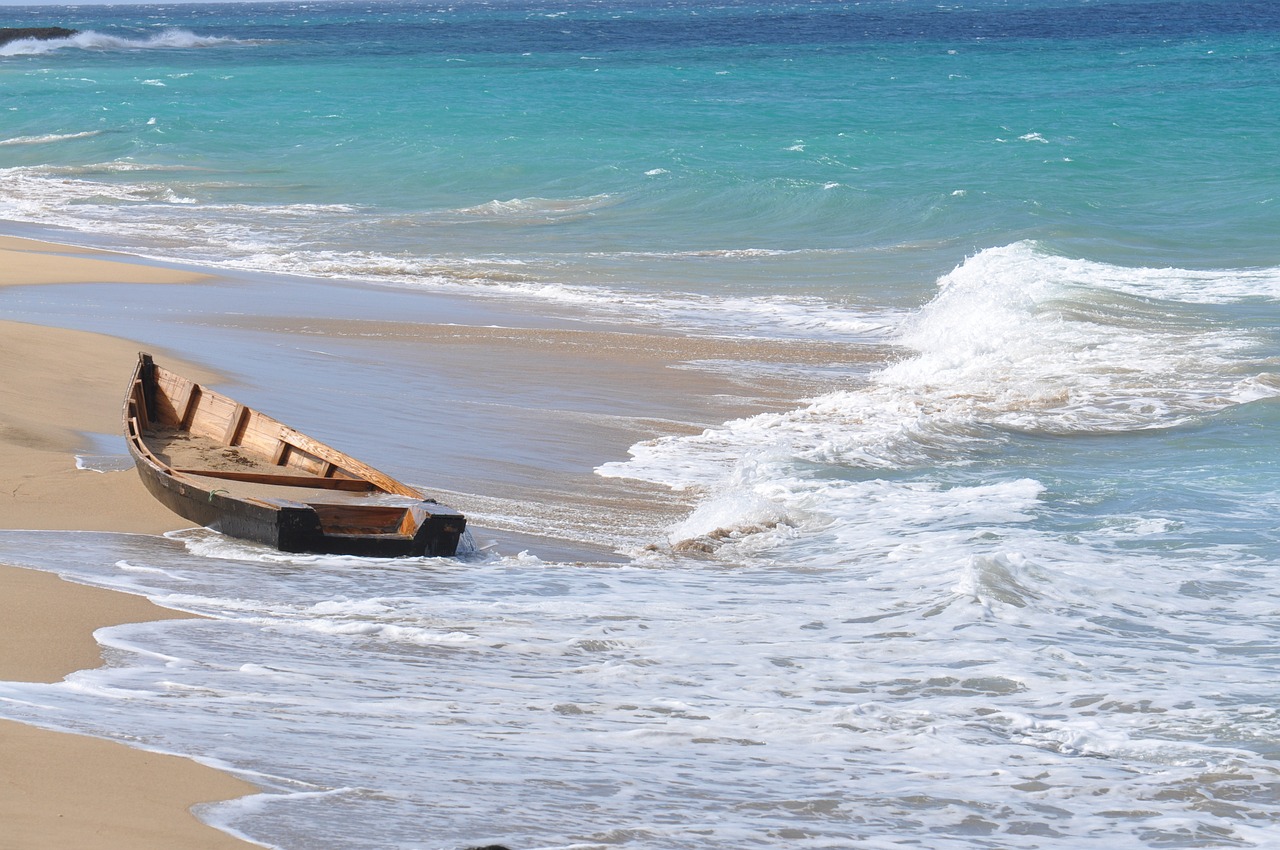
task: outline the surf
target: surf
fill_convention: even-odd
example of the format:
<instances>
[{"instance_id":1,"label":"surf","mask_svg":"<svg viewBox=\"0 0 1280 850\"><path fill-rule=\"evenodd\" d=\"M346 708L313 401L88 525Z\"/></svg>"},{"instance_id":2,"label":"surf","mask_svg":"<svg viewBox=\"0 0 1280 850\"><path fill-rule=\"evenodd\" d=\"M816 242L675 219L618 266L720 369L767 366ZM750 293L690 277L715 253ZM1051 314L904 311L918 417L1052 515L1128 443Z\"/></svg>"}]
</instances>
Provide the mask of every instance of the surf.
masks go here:
<instances>
[{"instance_id":1,"label":"surf","mask_svg":"<svg viewBox=\"0 0 1280 850\"><path fill-rule=\"evenodd\" d=\"M39 56L63 50L79 50L99 52L148 50L183 50L249 44L254 42L229 37L203 36L189 30L177 28L170 28L145 38L134 38L93 30L82 31L68 37L48 40L22 39L0 46L0 56Z\"/></svg>"},{"instance_id":2,"label":"surf","mask_svg":"<svg viewBox=\"0 0 1280 850\"><path fill-rule=\"evenodd\" d=\"M1056 256L1029 241L981 251L939 279L936 297L903 322L892 341L909 354L871 374L864 384L815 397L793 410L732 421L695 435L665 437L632 446L629 460L603 464L596 472L604 477L628 477L706 494L691 518L671 529L671 542L767 532L780 547L801 528L817 534L864 496L865 480L907 474L972 467L1018 437L1071 437L1175 428L1251 402L1280 396L1280 375L1274 369L1265 332L1225 325L1198 306L1205 298L1268 298L1277 270L1199 272L1123 267ZM1174 299L1191 279L1218 281L1212 290L1198 286L1187 301ZM899 492L908 501L917 497L913 484Z\"/></svg>"}]
</instances>

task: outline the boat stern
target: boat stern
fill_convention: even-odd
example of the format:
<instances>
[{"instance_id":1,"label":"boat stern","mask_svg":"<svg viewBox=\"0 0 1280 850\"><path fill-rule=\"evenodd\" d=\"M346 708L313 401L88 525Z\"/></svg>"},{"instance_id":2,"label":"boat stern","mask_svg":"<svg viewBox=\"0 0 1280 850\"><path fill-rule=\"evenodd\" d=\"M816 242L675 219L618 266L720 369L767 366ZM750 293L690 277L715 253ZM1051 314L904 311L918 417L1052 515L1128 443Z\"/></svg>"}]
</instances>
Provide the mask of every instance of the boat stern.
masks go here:
<instances>
[{"instance_id":1,"label":"boat stern","mask_svg":"<svg viewBox=\"0 0 1280 850\"><path fill-rule=\"evenodd\" d=\"M466 524L463 514L428 501L407 505L361 505L312 503L308 505L320 525L318 542L308 543L308 550L381 557L449 557L455 555Z\"/></svg>"}]
</instances>

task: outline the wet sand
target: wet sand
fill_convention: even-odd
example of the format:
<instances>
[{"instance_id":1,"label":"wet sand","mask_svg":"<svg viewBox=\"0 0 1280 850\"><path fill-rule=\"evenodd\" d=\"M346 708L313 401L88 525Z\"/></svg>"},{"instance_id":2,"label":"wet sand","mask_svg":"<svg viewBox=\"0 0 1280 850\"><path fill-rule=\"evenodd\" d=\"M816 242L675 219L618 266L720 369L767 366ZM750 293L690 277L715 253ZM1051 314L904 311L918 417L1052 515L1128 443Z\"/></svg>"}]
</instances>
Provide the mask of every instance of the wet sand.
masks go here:
<instances>
[{"instance_id":1,"label":"wet sand","mask_svg":"<svg viewBox=\"0 0 1280 850\"><path fill-rule=\"evenodd\" d=\"M0 720L0 759L5 767L0 780L0 848L16 850L75 848L82 850L230 850L255 846L204 825L190 811L192 806L256 793L255 786L183 758L146 752L119 743L43 730ZM102 661L93 634L96 629L117 624L188 616L153 605L141 597L68 583L53 575L0 565L0 680L54 683L76 670L98 666Z\"/></svg>"}]
</instances>

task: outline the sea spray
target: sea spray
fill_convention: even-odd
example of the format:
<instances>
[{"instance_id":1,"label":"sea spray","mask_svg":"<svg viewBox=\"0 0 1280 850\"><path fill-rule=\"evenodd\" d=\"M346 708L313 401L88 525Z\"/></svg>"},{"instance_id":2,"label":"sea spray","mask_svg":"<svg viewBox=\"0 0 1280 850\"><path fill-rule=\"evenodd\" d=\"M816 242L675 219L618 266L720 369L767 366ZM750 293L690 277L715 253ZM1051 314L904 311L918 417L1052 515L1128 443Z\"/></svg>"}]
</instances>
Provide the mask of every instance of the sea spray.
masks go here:
<instances>
[{"instance_id":1,"label":"sea spray","mask_svg":"<svg viewBox=\"0 0 1280 850\"><path fill-rule=\"evenodd\" d=\"M1173 427L1219 410L1280 394L1264 333L1222 327L1171 299L1157 281L1185 279L1193 274L1172 269L1163 273L1068 261L1022 243L979 253L939 280L939 294L904 324L898 343L914 353L872 375L866 387L825 394L788 413L763 414L687 437L666 437L632 447L632 460L599 467L602 475L640 478L680 489L695 488L709 495L691 519L671 530L675 542L725 529L796 524L804 515L817 527L828 525L831 506L844 503L831 479L849 479L850 499L862 501L860 480L881 474L977 464L1013 434L1092 434ZM1266 297L1273 274L1244 273L1257 287L1247 297ZM1235 292L1243 282L1222 272L1220 291ZM1142 298L1130 292L1142 288L1150 294Z\"/></svg>"}]
</instances>

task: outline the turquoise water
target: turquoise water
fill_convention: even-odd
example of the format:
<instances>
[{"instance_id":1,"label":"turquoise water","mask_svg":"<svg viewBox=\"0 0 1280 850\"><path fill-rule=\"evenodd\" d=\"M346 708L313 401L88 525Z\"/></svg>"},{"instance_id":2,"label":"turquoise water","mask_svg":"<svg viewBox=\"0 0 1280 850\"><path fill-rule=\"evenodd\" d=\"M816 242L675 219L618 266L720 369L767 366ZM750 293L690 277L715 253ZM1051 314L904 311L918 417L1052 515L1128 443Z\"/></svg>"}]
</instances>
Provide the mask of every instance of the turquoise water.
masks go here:
<instances>
[{"instance_id":1,"label":"turquoise water","mask_svg":"<svg viewBox=\"0 0 1280 850\"><path fill-rule=\"evenodd\" d=\"M670 286L639 263L609 264L616 254L761 250L803 254L752 288L848 297L867 252L895 254L875 270L928 288L917 262L939 275L976 250L1033 238L1052 252L1123 264L1204 268L1273 265L1268 239L1276 230L1276 53L1277 11L1267 3L970 3L946 9L909 1L856 4L459 4L222 5L27 11L30 22L55 20L94 32L67 43L3 47L5 115L6 214L115 231L153 226L167 251L210 258L234 251L242 262L300 271L396 274L373 260L394 258L410 276L519 261L536 281L635 284ZM736 268L694 262L695 286L741 287Z\"/></svg>"},{"instance_id":2,"label":"turquoise water","mask_svg":"<svg viewBox=\"0 0 1280 850\"><path fill-rule=\"evenodd\" d=\"M623 563L581 563L502 552L412 566L278 556L195 531L164 538L5 532L0 556L214 615L209 622L112 630L116 666L52 686L0 684L0 713L132 739L255 774L269 797L213 814L216 821L283 848L459 848L492 840L527 847L1080 848L1271 847L1278 824L1280 559L1275 429L1280 420L1280 6L1261 2L868 2L854 3L309 3L7 9L11 25L69 25L85 31L71 40L0 47L0 217L150 256L258 272L292 272L339 316L418 317L442 293L522 312L689 336L892 344L880 362L811 367L815 393L772 412L640 443L597 467L598 477L693 493L690 511L661 534L601 527L583 537L618 550ZM13 289L0 302L8 316L61 315L79 326L127 328L141 294L76 307ZM433 378L424 367L396 420L449 428L449 412L412 407ZM385 364L402 357L375 339L347 353ZM732 363L748 380L779 364ZM336 365L316 381L359 373Z\"/></svg>"}]
</instances>

